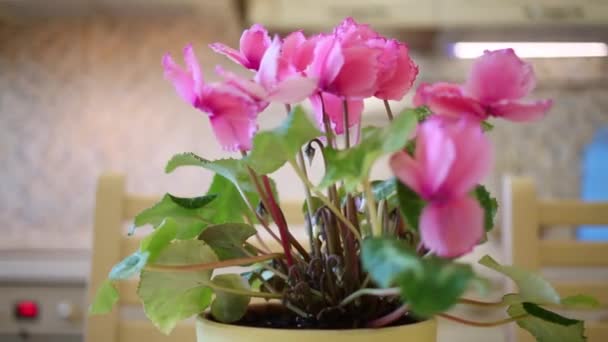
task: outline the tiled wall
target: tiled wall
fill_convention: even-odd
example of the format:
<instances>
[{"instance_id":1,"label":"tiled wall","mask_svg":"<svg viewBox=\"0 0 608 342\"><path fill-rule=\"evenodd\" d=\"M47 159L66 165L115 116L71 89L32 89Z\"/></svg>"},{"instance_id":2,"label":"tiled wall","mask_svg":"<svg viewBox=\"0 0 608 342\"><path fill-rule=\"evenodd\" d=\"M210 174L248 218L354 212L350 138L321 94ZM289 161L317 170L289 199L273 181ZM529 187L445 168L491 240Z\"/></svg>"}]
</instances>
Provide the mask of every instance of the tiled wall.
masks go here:
<instances>
[{"instance_id":1,"label":"tiled wall","mask_svg":"<svg viewBox=\"0 0 608 342\"><path fill-rule=\"evenodd\" d=\"M166 18L106 17L77 18L0 24L0 248L85 248L89 245L96 177L105 169L128 173L129 191L149 193L171 192L184 195L193 195L204 191L210 175L186 169L168 176L163 173L164 162L175 152L194 151L210 158L218 157L220 152L203 117L178 99L170 85L163 80L160 59L165 50L179 55L184 44L193 41L210 79L213 65L226 62L220 57L205 52L207 43L222 40L235 44L238 39L236 19L225 13L209 13L203 16ZM594 129L602 124L608 124L608 96L602 79L587 83L583 76L606 72L605 60L571 65L572 70L564 70L563 65L546 62L539 66L547 77L535 95L557 99L555 109L544 122L522 126L499 122L493 135L497 148L497 168L488 183L496 189L500 175L507 172L529 174L537 180L543 195L577 196L579 184L579 159L582 146L591 139ZM466 64L451 64L454 68L438 67L434 58L420 56L424 79L460 79ZM299 191L281 171L278 182L286 187L286 197L294 197ZM283 114L272 112L265 115L265 121L276 121ZM559 86L550 82L553 73L561 74ZM564 73L573 77L574 87Z\"/></svg>"}]
</instances>

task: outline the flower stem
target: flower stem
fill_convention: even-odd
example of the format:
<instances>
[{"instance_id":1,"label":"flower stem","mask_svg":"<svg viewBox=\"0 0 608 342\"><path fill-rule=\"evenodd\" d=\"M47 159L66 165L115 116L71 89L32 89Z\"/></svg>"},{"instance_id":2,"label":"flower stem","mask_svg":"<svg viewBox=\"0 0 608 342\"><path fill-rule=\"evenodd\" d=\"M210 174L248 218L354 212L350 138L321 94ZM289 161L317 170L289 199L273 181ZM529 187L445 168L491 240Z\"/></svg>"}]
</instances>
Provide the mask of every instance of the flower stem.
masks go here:
<instances>
[{"instance_id":1,"label":"flower stem","mask_svg":"<svg viewBox=\"0 0 608 342\"><path fill-rule=\"evenodd\" d=\"M263 183L268 199L269 209L278 227L284 252L285 252L286 260L288 266L292 266L294 264L289 241L289 233L287 224L285 218L283 214L279 208L272 194L272 189L268 177L264 176L262 178Z\"/></svg>"},{"instance_id":2,"label":"flower stem","mask_svg":"<svg viewBox=\"0 0 608 342\"><path fill-rule=\"evenodd\" d=\"M406 303L392 312L386 315L368 323L367 326L369 328L379 328L390 324L394 322L405 315L410 307Z\"/></svg>"},{"instance_id":3,"label":"flower stem","mask_svg":"<svg viewBox=\"0 0 608 342\"><path fill-rule=\"evenodd\" d=\"M346 99L344 99L343 102L343 116L345 144L346 149L350 148L350 139L349 120L348 103Z\"/></svg>"},{"instance_id":4,"label":"flower stem","mask_svg":"<svg viewBox=\"0 0 608 342\"><path fill-rule=\"evenodd\" d=\"M464 298L460 298L458 303L487 307L499 307L508 305L506 303L502 301L496 302L487 302Z\"/></svg>"},{"instance_id":5,"label":"flower stem","mask_svg":"<svg viewBox=\"0 0 608 342\"><path fill-rule=\"evenodd\" d=\"M269 233L270 236L280 243L281 241L279 237L271 230L268 224L256 211L243 191L238 185L237 189L246 205L248 208L256 217L265 230Z\"/></svg>"},{"instance_id":6,"label":"flower stem","mask_svg":"<svg viewBox=\"0 0 608 342\"><path fill-rule=\"evenodd\" d=\"M358 298L362 296L368 295L381 297L390 296L399 296L400 292L399 288L375 289L377 288L364 288L354 292L340 302L340 306L344 306L352 302Z\"/></svg>"},{"instance_id":7,"label":"flower stem","mask_svg":"<svg viewBox=\"0 0 608 342\"><path fill-rule=\"evenodd\" d=\"M524 314L492 322L482 322L472 321L461 318L447 314L438 314L438 316L463 324L478 327L492 327L514 322L520 319L524 318L528 316L528 314Z\"/></svg>"},{"instance_id":8,"label":"flower stem","mask_svg":"<svg viewBox=\"0 0 608 342\"><path fill-rule=\"evenodd\" d=\"M270 204L260 183L257 175L251 167L247 166L248 173L251 180L254 184L259 195L263 205L270 211ZM310 257L306 251L301 245L289 231L287 231L288 240L298 251L305 259L309 259ZM263 225L265 221L256 213L257 217ZM268 227L267 229L271 235L277 236L269 229ZM276 238L279 243L282 244L281 239ZM273 217L273 218L278 225L278 219ZM269 196L273 196L271 191Z\"/></svg>"},{"instance_id":9,"label":"flower stem","mask_svg":"<svg viewBox=\"0 0 608 342\"><path fill-rule=\"evenodd\" d=\"M372 192L371 185L369 181L369 177L365 177L363 181L363 185L365 198L367 205L369 213L369 218L371 222L373 235L376 236L382 236L382 228L379 222L377 212L375 200Z\"/></svg>"},{"instance_id":10,"label":"flower stem","mask_svg":"<svg viewBox=\"0 0 608 342\"><path fill-rule=\"evenodd\" d=\"M265 263L261 263L261 267L268 270L272 272L278 277L284 280L288 280L288 276L284 273L273 267ZM249 256L253 256L252 254L248 252L246 248L242 248L242 250L245 254ZM249 247L253 247L255 248L256 247L247 242L245 242L245 245Z\"/></svg>"},{"instance_id":11,"label":"flower stem","mask_svg":"<svg viewBox=\"0 0 608 342\"><path fill-rule=\"evenodd\" d=\"M307 233L309 240L309 246L311 251L314 251L314 245L312 225L313 214L312 209L312 199L310 190L304 183L305 198L307 209L307 214L306 227ZM308 180L308 173L307 175L306 165L303 152L301 147L298 152L298 162L303 173ZM291 111L291 107L288 103L285 106L288 116Z\"/></svg>"},{"instance_id":12,"label":"flower stem","mask_svg":"<svg viewBox=\"0 0 608 342\"><path fill-rule=\"evenodd\" d=\"M388 100L384 100L384 105L389 121L393 121L393 119L394 117L391 109Z\"/></svg>"},{"instance_id":13,"label":"flower stem","mask_svg":"<svg viewBox=\"0 0 608 342\"><path fill-rule=\"evenodd\" d=\"M361 240L361 236L359 232L356 228L342 213L338 208L334 206L328 198L320 191L316 190L309 180L305 177L295 161L292 158L288 161L298 176L306 185L311 191L315 193L318 197L332 212L339 219L340 219L359 241Z\"/></svg>"},{"instance_id":14,"label":"flower stem","mask_svg":"<svg viewBox=\"0 0 608 342\"><path fill-rule=\"evenodd\" d=\"M280 253L274 253L270 254L267 254L244 258L238 258L215 262L198 264L175 265L155 264L150 264L146 266L146 269L151 271L170 272L195 272L235 266L245 265L278 258L284 257L284 254Z\"/></svg>"},{"instance_id":15,"label":"flower stem","mask_svg":"<svg viewBox=\"0 0 608 342\"><path fill-rule=\"evenodd\" d=\"M326 137L328 144L328 146L333 147L335 147L335 143L330 121L329 117L326 111L325 104L322 94L323 93L319 93L318 96L319 96L322 108L323 122Z\"/></svg>"}]
</instances>

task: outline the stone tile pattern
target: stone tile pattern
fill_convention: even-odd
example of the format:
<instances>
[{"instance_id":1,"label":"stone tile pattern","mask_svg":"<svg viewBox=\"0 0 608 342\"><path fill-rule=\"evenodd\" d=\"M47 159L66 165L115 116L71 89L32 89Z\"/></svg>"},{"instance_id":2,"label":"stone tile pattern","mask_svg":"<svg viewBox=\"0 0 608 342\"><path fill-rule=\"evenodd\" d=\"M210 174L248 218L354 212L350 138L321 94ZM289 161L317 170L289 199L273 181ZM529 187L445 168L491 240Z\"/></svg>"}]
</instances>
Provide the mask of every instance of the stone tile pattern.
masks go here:
<instances>
[{"instance_id":1,"label":"stone tile pattern","mask_svg":"<svg viewBox=\"0 0 608 342\"><path fill-rule=\"evenodd\" d=\"M23 248L85 248L89 247L96 179L103 171L110 170L128 173L128 191L151 194L169 192L181 195L194 195L204 192L211 175L197 170L183 170L167 176L163 173L164 163L176 152L193 151L213 159L221 153L203 116L179 100L162 76L159 59L167 50L178 56L186 42L193 42L206 68L206 77L212 78L212 65L225 62L221 57L205 52L207 43L224 40L236 45L238 39L236 17L211 11L195 17L109 17L71 18L59 20L39 19L30 22L0 23L0 181L0 249ZM534 177L544 195L577 196L579 184L579 160L583 145L591 139L594 129L602 124L608 124L608 99L605 85L569 87L567 82L558 87L541 82L535 96L556 98L555 110L541 123L522 125L498 122L492 136L497 147L496 170L488 182L492 188L498 188L500 176L506 173L524 174ZM464 68L423 68L436 64L431 57L419 57L423 72L422 79L431 80L444 78L458 80ZM277 179L286 189L285 199L297 197L301 189L290 182L289 173L280 171ZM279 107L266 114L264 125L283 116ZM548 63L546 74L565 71ZM607 70L603 61L599 69Z\"/></svg>"}]
</instances>

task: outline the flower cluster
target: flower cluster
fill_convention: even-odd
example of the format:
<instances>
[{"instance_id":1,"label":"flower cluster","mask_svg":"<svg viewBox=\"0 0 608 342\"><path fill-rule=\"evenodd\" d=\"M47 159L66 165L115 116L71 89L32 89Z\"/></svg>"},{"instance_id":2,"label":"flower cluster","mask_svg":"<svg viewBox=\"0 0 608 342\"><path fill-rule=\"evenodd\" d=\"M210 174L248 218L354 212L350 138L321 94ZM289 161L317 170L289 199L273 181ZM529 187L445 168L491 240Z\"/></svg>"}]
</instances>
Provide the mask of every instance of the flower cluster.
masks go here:
<instances>
[{"instance_id":1,"label":"flower cluster","mask_svg":"<svg viewBox=\"0 0 608 342\"><path fill-rule=\"evenodd\" d=\"M255 73L251 79L242 78L218 67L217 71L225 80L218 84L206 84L191 46L186 47L184 54L186 69L179 67L168 54L163 58L166 79L172 81L178 93L189 103L208 114L216 136L224 149L246 151L251 148L251 140L257 129L256 116L267 107L269 102L293 104L308 98L312 103L319 128L324 129L322 123L324 110L329 117L332 129L338 134L344 133L342 100L348 101L349 126L358 126L363 108L363 99L374 96L386 100L400 100L411 87L418 73L418 68L409 55L408 46L394 39L389 39L372 30L369 26L356 23L353 19L348 18L328 34L320 34L308 37L298 30L281 39L278 35L271 39L266 29L257 23L242 33L239 51L220 43L210 44L212 49Z\"/></svg>"},{"instance_id":2,"label":"flower cluster","mask_svg":"<svg viewBox=\"0 0 608 342\"><path fill-rule=\"evenodd\" d=\"M410 57L407 45L382 35L348 17L331 32L307 37L299 30L282 39L276 35L272 40L266 29L257 23L242 33L239 51L220 43L211 44L211 48L255 73L251 79L246 79L218 67L217 71L225 80L218 84L205 84L191 46L186 47L184 54L186 71L177 66L168 54L164 59L165 74L185 100L208 114L216 136L225 149L248 151L257 128L256 117L272 102L294 104L308 98L314 110L314 118L321 132L328 128L323 123L324 115L333 133L342 134L351 127L359 125L365 98L374 97L384 100L401 100L412 86L418 73L418 67ZM427 106L435 115L420 125L415 139L417 148L413 156L404 151L393 154L390 165L397 177L428 203L421 216L420 232L423 245L441 257L456 257L470 251L483 236L483 209L469 194L489 171L492 161L492 148L479 123L493 116L515 121L530 121L542 117L551 106L551 100L524 102L519 100L530 93L536 84L532 66L517 57L512 49L487 52L473 64L468 78L463 85L443 82L419 85L414 98L415 106Z\"/></svg>"},{"instance_id":3,"label":"flower cluster","mask_svg":"<svg viewBox=\"0 0 608 342\"><path fill-rule=\"evenodd\" d=\"M463 85L443 82L432 84L421 84L416 93L414 104L418 106L426 105L434 112L447 115L460 116L466 115L477 121L485 120L491 117L497 117L517 122L525 122L539 119L549 110L552 104L552 100L544 100L524 102L518 100L528 95L534 88L536 83L532 66L518 58L512 48L494 51L487 51L473 65L467 80Z\"/></svg>"}]
</instances>

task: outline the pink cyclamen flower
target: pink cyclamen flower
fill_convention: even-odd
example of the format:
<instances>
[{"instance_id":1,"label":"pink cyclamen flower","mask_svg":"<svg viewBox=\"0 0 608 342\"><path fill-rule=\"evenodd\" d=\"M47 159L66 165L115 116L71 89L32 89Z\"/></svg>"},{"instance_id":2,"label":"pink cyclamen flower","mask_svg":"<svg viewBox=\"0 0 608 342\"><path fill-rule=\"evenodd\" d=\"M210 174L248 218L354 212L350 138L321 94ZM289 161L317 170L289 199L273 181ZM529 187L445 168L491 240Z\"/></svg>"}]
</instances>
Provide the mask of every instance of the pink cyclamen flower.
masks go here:
<instances>
[{"instance_id":1,"label":"pink cyclamen flower","mask_svg":"<svg viewBox=\"0 0 608 342\"><path fill-rule=\"evenodd\" d=\"M312 96L310 98L314 113L314 118L321 131L325 131L323 123L323 105L328 116L333 130L336 134L342 134L345 132L344 119L344 104L342 99L330 93L320 93ZM363 100L347 100L349 128L360 124L362 114L364 106ZM321 95L323 100L323 104L321 101Z\"/></svg>"},{"instance_id":2,"label":"pink cyclamen flower","mask_svg":"<svg viewBox=\"0 0 608 342\"><path fill-rule=\"evenodd\" d=\"M374 96L380 99L387 100L402 100L403 96L410 90L418 74L418 67L414 62L409 55L409 50L406 45L394 39L377 39L371 43L382 48L382 53L380 56L380 66L377 78L377 88Z\"/></svg>"},{"instance_id":3,"label":"pink cyclamen flower","mask_svg":"<svg viewBox=\"0 0 608 342\"><path fill-rule=\"evenodd\" d=\"M217 68L218 73L224 77L229 83L259 101L265 102L274 101L291 104L299 102L310 96L317 87L317 83L315 79L305 77L298 74L280 74L280 62L282 43L279 37L275 36L271 44L266 51L261 61L259 69L255 75L253 80L246 80L232 73L225 71L221 68Z\"/></svg>"},{"instance_id":4,"label":"pink cyclamen flower","mask_svg":"<svg viewBox=\"0 0 608 342\"><path fill-rule=\"evenodd\" d=\"M492 151L489 139L485 136L477 122L466 117L460 118L453 118L435 115L420 125L416 137L416 149L413 157L403 150L391 156L390 165L397 178L428 202L421 215L419 225L422 242L426 247L441 257L457 257L471 251L483 236L484 229L483 225L484 213L477 200L471 197L469 193L489 171L492 161Z\"/></svg>"},{"instance_id":5,"label":"pink cyclamen flower","mask_svg":"<svg viewBox=\"0 0 608 342\"><path fill-rule=\"evenodd\" d=\"M172 82L176 90L181 97L196 108L208 114L214 133L224 149L232 151L250 149L253 136L257 129L256 118L261 109L261 104L236 88L226 84L204 84L203 76L191 44L184 49L184 58L186 69L182 68L174 62L173 58L168 54L164 56L162 62L166 79Z\"/></svg>"},{"instance_id":6,"label":"pink cyclamen flower","mask_svg":"<svg viewBox=\"0 0 608 342\"><path fill-rule=\"evenodd\" d=\"M271 40L266 29L261 25L255 24L241 34L239 50L234 49L221 43L214 43L209 45L210 48L216 52L226 56L235 62L249 69L256 70L259 68L262 58L266 50L271 45Z\"/></svg>"},{"instance_id":7,"label":"pink cyclamen flower","mask_svg":"<svg viewBox=\"0 0 608 342\"><path fill-rule=\"evenodd\" d=\"M520 122L532 121L543 117L552 105L552 100L523 101L521 99L529 94L535 88L535 76L531 65L521 60L512 49L487 51L475 61L464 85L460 85L447 83L423 84L418 88L414 101L414 105L428 105L432 111L440 114L453 115L468 115L480 120L485 120L491 116L500 117L511 121Z\"/></svg>"},{"instance_id":8,"label":"pink cyclamen flower","mask_svg":"<svg viewBox=\"0 0 608 342\"><path fill-rule=\"evenodd\" d=\"M374 46L371 41L382 37L367 25L359 24L351 18L346 18L342 23L338 25L334 31L333 37L340 45L343 58L343 64L333 81L327 86L325 90L339 96L346 98L364 98L373 96L377 90L378 86L377 81L378 77L378 73L381 67L379 60L383 51L382 47Z\"/></svg>"}]
</instances>

